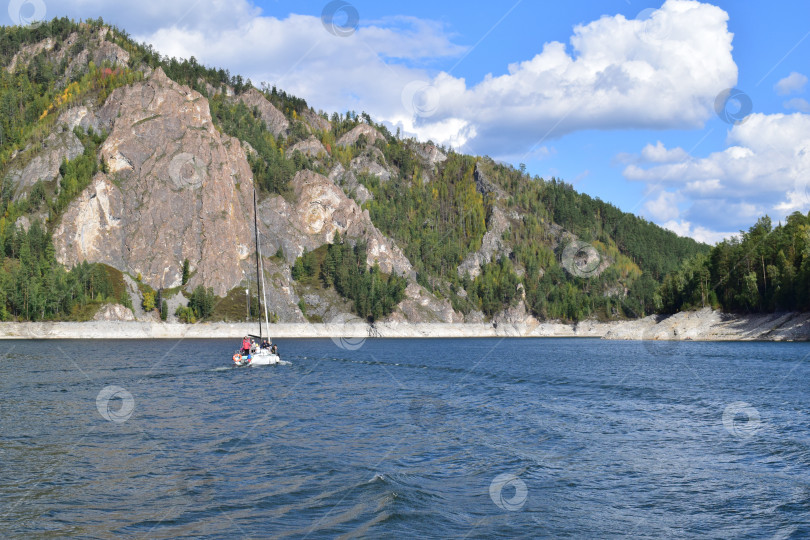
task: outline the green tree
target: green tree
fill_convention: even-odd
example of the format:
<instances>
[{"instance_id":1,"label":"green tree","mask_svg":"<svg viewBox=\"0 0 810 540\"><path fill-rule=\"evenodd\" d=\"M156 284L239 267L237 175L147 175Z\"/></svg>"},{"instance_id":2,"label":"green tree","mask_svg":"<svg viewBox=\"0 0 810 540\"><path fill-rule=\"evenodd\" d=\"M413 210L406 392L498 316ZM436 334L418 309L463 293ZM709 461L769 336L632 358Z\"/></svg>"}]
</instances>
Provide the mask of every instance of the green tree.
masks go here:
<instances>
[{"instance_id":1,"label":"green tree","mask_svg":"<svg viewBox=\"0 0 810 540\"><path fill-rule=\"evenodd\" d=\"M155 291L151 290L143 291L143 296L142 305L143 309L147 312L152 312L155 308Z\"/></svg>"}]
</instances>

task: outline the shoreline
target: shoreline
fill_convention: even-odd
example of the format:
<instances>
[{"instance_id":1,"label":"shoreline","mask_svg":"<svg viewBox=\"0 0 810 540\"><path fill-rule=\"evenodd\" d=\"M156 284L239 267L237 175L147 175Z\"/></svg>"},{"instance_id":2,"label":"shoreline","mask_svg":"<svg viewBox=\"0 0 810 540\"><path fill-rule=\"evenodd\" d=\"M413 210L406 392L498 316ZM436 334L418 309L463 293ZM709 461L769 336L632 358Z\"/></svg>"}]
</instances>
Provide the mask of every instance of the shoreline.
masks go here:
<instances>
[{"instance_id":1,"label":"shoreline","mask_svg":"<svg viewBox=\"0 0 810 540\"><path fill-rule=\"evenodd\" d=\"M636 320L603 322L588 320L573 324L552 321L540 322L532 318L519 322L483 323L429 323L383 322L370 325L355 320L345 323L271 323L269 330L273 339L298 338L473 338L524 337L595 338L617 340L711 341L810 341L810 313L784 313L749 315L734 315L706 309L667 316L651 316ZM88 322L0 322L0 339L238 339L246 334L256 332L257 323L204 323L190 324L135 321L92 321Z\"/></svg>"}]
</instances>

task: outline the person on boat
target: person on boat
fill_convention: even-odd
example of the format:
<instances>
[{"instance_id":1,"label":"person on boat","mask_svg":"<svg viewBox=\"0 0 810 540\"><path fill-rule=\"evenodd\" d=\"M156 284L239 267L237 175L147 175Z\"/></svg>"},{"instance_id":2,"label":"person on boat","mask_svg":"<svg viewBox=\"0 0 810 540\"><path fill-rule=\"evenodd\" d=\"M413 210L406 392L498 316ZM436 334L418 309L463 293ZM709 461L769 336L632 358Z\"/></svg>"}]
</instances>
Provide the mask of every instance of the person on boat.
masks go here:
<instances>
[{"instance_id":1,"label":"person on boat","mask_svg":"<svg viewBox=\"0 0 810 540\"><path fill-rule=\"evenodd\" d=\"M243 338L242 345L242 354L247 356L250 352L251 348L251 342L247 335Z\"/></svg>"},{"instance_id":2,"label":"person on boat","mask_svg":"<svg viewBox=\"0 0 810 540\"><path fill-rule=\"evenodd\" d=\"M270 348L270 344L268 340L268 339L265 338L262 342L261 344L261 348L264 349L268 349Z\"/></svg>"},{"instance_id":3,"label":"person on boat","mask_svg":"<svg viewBox=\"0 0 810 540\"><path fill-rule=\"evenodd\" d=\"M276 344L275 343L271 345L270 352L275 355L276 354L278 354L278 349Z\"/></svg>"}]
</instances>

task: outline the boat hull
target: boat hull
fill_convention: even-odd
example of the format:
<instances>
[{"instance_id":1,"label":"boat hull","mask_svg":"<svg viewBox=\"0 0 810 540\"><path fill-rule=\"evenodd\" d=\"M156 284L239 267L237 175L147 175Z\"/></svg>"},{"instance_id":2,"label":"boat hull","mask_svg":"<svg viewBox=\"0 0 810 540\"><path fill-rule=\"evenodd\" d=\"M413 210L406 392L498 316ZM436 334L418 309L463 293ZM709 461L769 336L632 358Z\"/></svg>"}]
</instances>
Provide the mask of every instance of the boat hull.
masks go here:
<instances>
[{"instance_id":1,"label":"boat hull","mask_svg":"<svg viewBox=\"0 0 810 540\"><path fill-rule=\"evenodd\" d=\"M259 351L248 355L242 355L239 353L234 354L233 359L235 365L239 367L248 366L259 366L280 364L282 362L279 356L268 351Z\"/></svg>"}]
</instances>

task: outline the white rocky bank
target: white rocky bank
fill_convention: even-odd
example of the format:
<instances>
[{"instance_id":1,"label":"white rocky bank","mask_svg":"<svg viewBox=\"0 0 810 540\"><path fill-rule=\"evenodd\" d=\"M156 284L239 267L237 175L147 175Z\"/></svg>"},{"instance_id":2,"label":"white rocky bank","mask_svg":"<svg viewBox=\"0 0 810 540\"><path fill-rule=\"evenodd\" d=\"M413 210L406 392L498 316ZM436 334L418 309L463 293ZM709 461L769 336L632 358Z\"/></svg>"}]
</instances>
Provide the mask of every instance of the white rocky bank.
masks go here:
<instances>
[{"instance_id":1,"label":"white rocky bank","mask_svg":"<svg viewBox=\"0 0 810 540\"><path fill-rule=\"evenodd\" d=\"M625 340L745 341L750 340L783 341L810 341L810 313L787 313L764 315L732 315L708 309L698 311L682 313L667 317L648 317L640 320L604 323L596 321L584 321L574 325L555 322L493 323L428 323L384 322L371 326L355 319L346 322L317 324L303 323L270 324L270 332L273 338L360 338L373 337L396 338L503 337L582 337ZM151 322L125 321L93 321L82 323L0 323L0 339L58 338L73 339L122 339L238 338L247 333L257 333L258 324L228 323L201 323L193 325Z\"/></svg>"}]
</instances>

